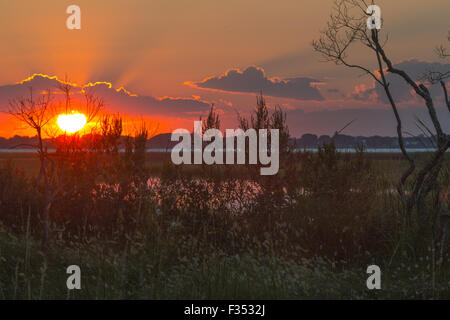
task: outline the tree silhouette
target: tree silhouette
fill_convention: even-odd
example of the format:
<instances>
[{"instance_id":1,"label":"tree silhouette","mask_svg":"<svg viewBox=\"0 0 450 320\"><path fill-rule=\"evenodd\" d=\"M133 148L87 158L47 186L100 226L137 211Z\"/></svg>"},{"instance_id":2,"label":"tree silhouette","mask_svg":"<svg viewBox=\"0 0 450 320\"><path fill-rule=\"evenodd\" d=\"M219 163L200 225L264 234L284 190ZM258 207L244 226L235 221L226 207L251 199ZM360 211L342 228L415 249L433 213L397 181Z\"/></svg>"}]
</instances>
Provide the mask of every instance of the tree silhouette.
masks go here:
<instances>
[{"instance_id":1,"label":"tree silhouette","mask_svg":"<svg viewBox=\"0 0 450 320\"><path fill-rule=\"evenodd\" d=\"M210 129L220 129L220 121L219 114L216 112L214 104L212 104L207 117L205 120L202 120L202 127L203 133Z\"/></svg>"},{"instance_id":2,"label":"tree silhouette","mask_svg":"<svg viewBox=\"0 0 450 320\"><path fill-rule=\"evenodd\" d=\"M370 4L363 0L335 0L333 10L326 29L321 33L321 37L312 43L314 49L324 57L326 61L330 61L349 68L360 70L371 77L375 82L383 88L391 106L397 122L397 132L399 145L403 155L409 162L409 167L403 174L398 184L397 190L406 205L408 217L416 206L422 213L425 198L437 184L437 178L442 167L446 151L450 146L450 138L443 130L436 112L435 103L428 88L422 82L416 82L407 72L396 67L389 57L385 49L388 37L383 35L381 30L367 28L367 20L372 14L365 12ZM386 74L394 74L402 78L410 87L415 94L421 98L426 107L433 126L433 137L436 147L433 155L419 171L414 159L406 150L403 136L402 121L398 109L397 103L393 97L391 89ZM351 62L350 55L353 48L361 46L374 56L375 68L370 66ZM448 73L442 73L437 81L442 81L441 85L446 99L445 103L449 106L447 90L445 83ZM408 194L405 189L405 185L412 179L412 191ZM437 50L443 58L447 56L445 49L441 47ZM417 170L417 174L413 175Z\"/></svg>"},{"instance_id":3,"label":"tree silhouette","mask_svg":"<svg viewBox=\"0 0 450 320\"><path fill-rule=\"evenodd\" d=\"M37 135L38 141L37 149L40 162L40 167L37 182L43 184L43 196L44 200L43 213L44 233L42 245L45 251L47 247L49 235L49 213L52 201L55 195L52 191L51 181L54 175L55 169L54 163L49 159L47 147L43 144L43 137L44 129L55 116L55 110L50 90L44 95L40 95L37 99L33 95L33 90L30 86L30 94L29 98L21 98L10 100L9 105L8 113L35 131Z\"/></svg>"},{"instance_id":4,"label":"tree silhouette","mask_svg":"<svg viewBox=\"0 0 450 320\"><path fill-rule=\"evenodd\" d=\"M36 132L38 144L33 146L38 152L40 167L37 179L37 183L42 186L43 210L42 209L43 229L42 247L44 251L47 251L50 234L49 218L51 207L56 196L66 187L69 182L63 177L67 166L74 161L74 155L80 152L83 147L77 134L71 135L64 134L59 134L57 130L50 125L57 114L61 112L69 113L71 110L71 91L73 87L67 80L58 84L58 87L64 95L64 101L60 104L56 103L51 94L50 89L36 97L33 94L33 90L30 86L30 93L28 98L18 98L10 100L9 105L8 113ZM91 91L83 90L85 103L79 106L80 110L87 118L87 122L91 122L103 107L103 101L94 95ZM54 146L56 146L58 153L51 155L48 151L47 147L44 143L44 134L50 138Z\"/></svg>"}]
</instances>

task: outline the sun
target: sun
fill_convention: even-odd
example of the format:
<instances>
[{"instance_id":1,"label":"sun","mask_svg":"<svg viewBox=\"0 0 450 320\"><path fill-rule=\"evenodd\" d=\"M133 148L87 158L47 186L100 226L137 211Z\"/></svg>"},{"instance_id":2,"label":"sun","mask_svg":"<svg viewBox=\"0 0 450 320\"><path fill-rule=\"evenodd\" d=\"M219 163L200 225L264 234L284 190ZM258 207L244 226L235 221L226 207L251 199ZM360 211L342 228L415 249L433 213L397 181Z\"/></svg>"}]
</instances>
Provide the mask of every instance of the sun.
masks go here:
<instances>
[{"instance_id":1,"label":"sun","mask_svg":"<svg viewBox=\"0 0 450 320\"><path fill-rule=\"evenodd\" d=\"M84 114L72 112L72 114L63 114L59 115L57 119L57 123L60 129L65 132L71 134L71 133L75 133L81 130L85 126L87 122L86 117Z\"/></svg>"}]
</instances>

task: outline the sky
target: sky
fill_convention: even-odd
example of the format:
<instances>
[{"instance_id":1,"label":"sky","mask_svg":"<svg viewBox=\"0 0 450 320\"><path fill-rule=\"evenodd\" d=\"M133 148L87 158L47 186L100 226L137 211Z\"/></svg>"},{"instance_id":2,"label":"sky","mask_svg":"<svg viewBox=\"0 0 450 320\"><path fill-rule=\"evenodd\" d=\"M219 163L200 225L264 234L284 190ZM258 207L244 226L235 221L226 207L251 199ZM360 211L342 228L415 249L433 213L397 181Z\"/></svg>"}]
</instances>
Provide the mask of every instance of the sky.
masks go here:
<instances>
[{"instance_id":1,"label":"sky","mask_svg":"<svg viewBox=\"0 0 450 320\"><path fill-rule=\"evenodd\" d=\"M236 127L236 114L248 115L255 106L256 93L262 91L271 107L279 105L286 111L291 134L297 136L307 133L332 134L351 120L357 119L344 133L355 135L395 135L395 124L392 112L383 95L370 78L352 70L321 61L322 57L313 51L311 44L325 27L333 6L333 0L283 0L273 1L239 0L113 0L37 0L1 0L0 5L0 111L7 111L8 101L30 86L34 88L55 85L57 80L68 78L79 89L89 83L106 82L111 84L97 84L98 93L105 96L107 111L120 113L131 118L143 117L157 124L159 132L167 132L182 127L191 128L194 120L206 115L210 104L214 103L222 117L223 129ZM445 42L450 26L448 15L450 4L449 0L385 0L376 2L382 8L383 32L389 33L389 41L386 48L393 62L416 76L431 68L450 70L450 61L442 61L435 56L434 47ZM413 132L416 128L414 116L427 117L423 103L412 95L399 79L391 78L396 87L406 129ZM81 8L81 30L67 30L66 25L66 8L74 3ZM27 133L5 114L0 112L0 137ZM374 57L357 50L352 58L356 62L374 66ZM450 121L448 113L440 102L438 106L445 130L449 131ZM440 90L436 90L436 101L442 101ZM129 94L118 89L124 87Z\"/></svg>"}]
</instances>

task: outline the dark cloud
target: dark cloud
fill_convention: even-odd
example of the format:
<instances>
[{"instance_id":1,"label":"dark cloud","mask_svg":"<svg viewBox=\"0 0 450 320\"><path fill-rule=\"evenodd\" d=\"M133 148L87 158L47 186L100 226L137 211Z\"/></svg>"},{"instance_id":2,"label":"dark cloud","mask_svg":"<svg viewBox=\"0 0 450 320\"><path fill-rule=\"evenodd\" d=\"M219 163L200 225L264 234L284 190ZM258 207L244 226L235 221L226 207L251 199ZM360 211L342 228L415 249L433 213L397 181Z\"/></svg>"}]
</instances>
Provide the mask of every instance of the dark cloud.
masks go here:
<instances>
[{"instance_id":1,"label":"dark cloud","mask_svg":"<svg viewBox=\"0 0 450 320\"><path fill-rule=\"evenodd\" d=\"M110 83L99 82L91 85L87 90L92 90L95 94L103 99L107 110L128 114L143 115L155 115L172 116L188 118L195 118L209 110L210 104L202 100L190 98L179 98L165 97L161 99L149 96L138 96L128 92L123 89L114 89ZM22 83L12 85L0 86L0 111L7 111L9 100L16 98L25 97L29 97L29 88L31 87L35 95L50 90L55 93L55 98L59 98L58 89L59 79L38 75ZM81 90L81 86L73 85L74 100L81 99L81 96L78 96Z\"/></svg>"},{"instance_id":2,"label":"dark cloud","mask_svg":"<svg viewBox=\"0 0 450 320\"><path fill-rule=\"evenodd\" d=\"M261 92L268 96L286 98L300 100L311 100L322 101L324 99L318 89L313 86L320 81L309 78L270 79L265 74L263 69L255 67L249 67L243 71L237 70L230 70L223 75L208 78L200 82L188 83L198 88L218 90L230 92L247 93L257 93Z\"/></svg>"}]
</instances>

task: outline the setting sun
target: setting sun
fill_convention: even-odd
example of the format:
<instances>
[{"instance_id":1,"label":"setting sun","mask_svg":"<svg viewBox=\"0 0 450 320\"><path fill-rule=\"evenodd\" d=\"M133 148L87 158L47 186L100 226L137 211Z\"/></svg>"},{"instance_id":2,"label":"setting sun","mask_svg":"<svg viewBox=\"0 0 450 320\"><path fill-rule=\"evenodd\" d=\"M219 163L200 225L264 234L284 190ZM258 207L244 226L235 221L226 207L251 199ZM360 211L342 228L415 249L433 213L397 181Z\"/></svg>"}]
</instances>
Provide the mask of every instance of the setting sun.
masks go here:
<instances>
[{"instance_id":1,"label":"setting sun","mask_svg":"<svg viewBox=\"0 0 450 320\"><path fill-rule=\"evenodd\" d=\"M87 121L85 115L78 113L74 113L72 114L63 114L59 115L57 119L57 123L60 129L68 133L74 133L79 131L86 125Z\"/></svg>"}]
</instances>

